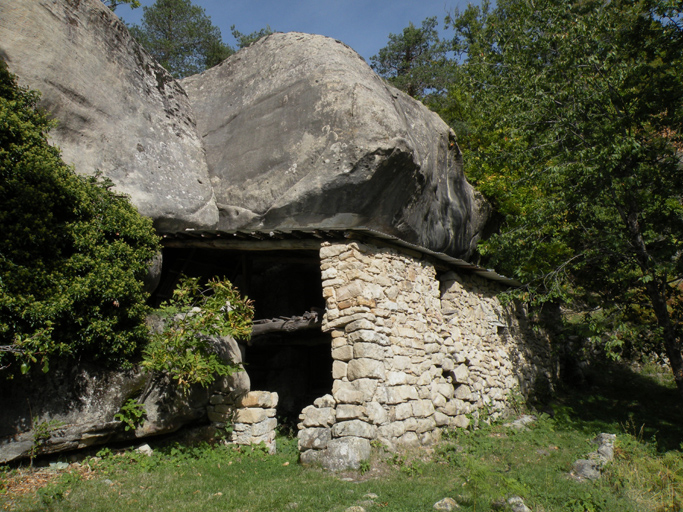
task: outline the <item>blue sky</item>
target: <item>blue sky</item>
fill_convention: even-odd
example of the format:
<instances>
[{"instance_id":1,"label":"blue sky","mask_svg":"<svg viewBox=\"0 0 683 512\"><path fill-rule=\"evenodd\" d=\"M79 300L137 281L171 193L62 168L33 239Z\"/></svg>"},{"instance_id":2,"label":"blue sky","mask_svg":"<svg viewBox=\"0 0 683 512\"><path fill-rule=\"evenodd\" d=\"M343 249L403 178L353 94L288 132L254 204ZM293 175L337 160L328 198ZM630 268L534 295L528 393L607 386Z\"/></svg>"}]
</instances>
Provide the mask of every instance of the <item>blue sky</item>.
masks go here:
<instances>
[{"instance_id":1,"label":"blue sky","mask_svg":"<svg viewBox=\"0 0 683 512\"><path fill-rule=\"evenodd\" d=\"M326 35L342 41L351 47L367 60L387 44L389 33L399 33L411 22L418 26L427 17L436 16L443 27L443 18L456 7L464 10L469 0L301 0L297 1L273 0L194 0L195 4L203 7L215 25L220 28L225 42L234 46L235 42L231 35L230 28L233 23L240 32L249 33L269 25L274 30L282 32L295 31ZM128 23L139 23L143 8L132 10L125 6L120 6L115 13ZM151 6L155 0L141 0L142 6ZM471 4L480 2L472 0Z\"/></svg>"}]
</instances>

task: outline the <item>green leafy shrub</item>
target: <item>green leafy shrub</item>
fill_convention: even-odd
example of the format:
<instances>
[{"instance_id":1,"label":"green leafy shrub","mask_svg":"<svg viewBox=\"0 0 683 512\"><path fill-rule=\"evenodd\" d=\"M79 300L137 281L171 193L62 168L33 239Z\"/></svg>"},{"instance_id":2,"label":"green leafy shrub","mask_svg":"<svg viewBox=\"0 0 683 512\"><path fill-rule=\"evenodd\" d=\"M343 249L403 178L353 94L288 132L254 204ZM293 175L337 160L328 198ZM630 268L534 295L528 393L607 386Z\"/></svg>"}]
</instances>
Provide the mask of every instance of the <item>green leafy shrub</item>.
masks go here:
<instances>
[{"instance_id":1,"label":"green leafy shrub","mask_svg":"<svg viewBox=\"0 0 683 512\"><path fill-rule=\"evenodd\" d=\"M137 399L133 399L131 398L126 401L119 411L113 418L117 421L122 421L125 425L125 431L134 430L143 423L146 416L146 410L144 404L139 403Z\"/></svg>"},{"instance_id":2,"label":"green leafy shrub","mask_svg":"<svg viewBox=\"0 0 683 512\"><path fill-rule=\"evenodd\" d=\"M129 201L112 190L112 182L94 177L79 176L61 160L59 150L49 145L45 136L51 125L46 115L37 108L38 93L18 87L15 78L0 60L0 224L4 227L0 232L0 367L6 369L5 375L14 375L16 368L25 373L37 362L47 372L50 358L62 356L71 356L107 364L122 364L136 356L148 337L144 320L148 311L142 280L147 271L147 263L160 248L150 219L143 218Z\"/></svg>"},{"instance_id":3,"label":"green leafy shrub","mask_svg":"<svg viewBox=\"0 0 683 512\"><path fill-rule=\"evenodd\" d=\"M229 336L238 339L246 339L251 335L253 312L253 307L250 300L240 297L239 293L229 281L214 278L203 287L198 278L183 278L174 292L173 298L161 306L159 313L168 319L165 328L160 332L153 334L151 341L144 351L142 366L150 371L170 375L184 391L194 384L208 385L214 381L216 375L225 376L239 370L238 366L223 360L213 347L211 338Z\"/></svg>"},{"instance_id":4,"label":"green leafy shrub","mask_svg":"<svg viewBox=\"0 0 683 512\"><path fill-rule=\"evenodd\" d=\"M48 421L40 421L38 417L34 417L32 420L33 426L33 442L29 452L29 457L32 465L36 455L40 453L41 447L46 444L52 436L52 432L62 427L64 423L55 419Z\"/></svg>"}]
</instances>

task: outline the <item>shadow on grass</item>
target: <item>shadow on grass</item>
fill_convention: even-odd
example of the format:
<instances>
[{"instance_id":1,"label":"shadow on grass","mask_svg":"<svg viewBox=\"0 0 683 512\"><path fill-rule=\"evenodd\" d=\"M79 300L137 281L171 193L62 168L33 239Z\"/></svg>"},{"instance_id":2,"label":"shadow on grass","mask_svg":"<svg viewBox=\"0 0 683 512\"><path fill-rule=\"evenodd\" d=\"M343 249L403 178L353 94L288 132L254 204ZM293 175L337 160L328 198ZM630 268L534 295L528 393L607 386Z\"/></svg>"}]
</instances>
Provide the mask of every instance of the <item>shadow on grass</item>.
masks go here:
<instances>
[{"instance_id":1,"label":"shadow on grass","mask_svg":"<svg viewBox=\"0 0 683 512\"><path fill-rule=\"evenodd\" d=\"M660 383L660 379L643 374L622 366L614 365L593 368L587 377L586 384L579 386L564 386L551 403L556 418L560 423L567 422L569 427L585 432L590 435L601 432L620 433L629 433L639 440L653 443L659 452L683 449L683 401L673 384L668 385Z\"/></svg>"}]
</instances>

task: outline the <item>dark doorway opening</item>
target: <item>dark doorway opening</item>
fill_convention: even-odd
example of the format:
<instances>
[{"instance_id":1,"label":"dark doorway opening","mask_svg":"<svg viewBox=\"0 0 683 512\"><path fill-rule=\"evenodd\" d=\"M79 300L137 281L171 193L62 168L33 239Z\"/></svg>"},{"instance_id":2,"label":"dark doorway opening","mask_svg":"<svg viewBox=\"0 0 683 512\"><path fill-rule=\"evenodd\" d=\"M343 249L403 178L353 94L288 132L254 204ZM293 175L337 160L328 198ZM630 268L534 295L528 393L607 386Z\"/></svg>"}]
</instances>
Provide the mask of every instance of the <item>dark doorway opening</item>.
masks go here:
<instances>
[{"instance_id":1,"label":"dark doorway opening","mask_svg":"<svg viewBox=\"0 0 683 512\"><path fill-rule=\"evenodd\" d=\"M331 392L332 382L331 336L320 331L319 323L325 306L322 290L319 253L311 250L251 251L191 247L191 248L164 248L161 282L151 299L155 306L171 297L174 288L182 275L207 279L215 276L228 278L245 295L254 301L255 321L273 320L272 325L294 318L318 318L313 322L295 322L293 327L288 323L285 329L275 330L254 336L247 342L241 344L246 370L250 377L252 390L274 391L279 394L278 421L294 428L301 410L320 396Z\"/></svg>"}]
</instances>

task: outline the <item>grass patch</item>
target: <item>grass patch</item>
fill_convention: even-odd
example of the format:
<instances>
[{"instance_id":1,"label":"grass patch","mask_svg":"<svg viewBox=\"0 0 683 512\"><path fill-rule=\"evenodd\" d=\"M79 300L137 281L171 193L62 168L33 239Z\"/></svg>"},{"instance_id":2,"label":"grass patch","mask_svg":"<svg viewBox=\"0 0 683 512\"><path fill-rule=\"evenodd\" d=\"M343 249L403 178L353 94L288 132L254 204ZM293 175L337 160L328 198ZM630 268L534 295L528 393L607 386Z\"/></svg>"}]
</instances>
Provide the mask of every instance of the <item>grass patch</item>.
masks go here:
<instances>
[{"instance_id":1,"label":"grass patch","mask_svg":"<svg viewBox=\"0 0 683 512\"><path fill-rule=\"evenodd\" d=\"M683 510L683 458L681 453L680 406L670 384L658 382L651 376L616 368L599 374L586 388L564 390L551 405L555 417L543 414L526 430L519 432L499 424L472 431L449 432L437 446L392 454L376 445L372 460L357 472L331 473L299 465L295 439L278 438L278 455L268 456L260 449L202 445L188 448L176 445L157 446L151 458L129 450L118 453L103 450L101 458L88 459L35 491L17 497L8 490L17 470L0 471L0 503L3 510L30 511L58 511L79 510L120 512L150 510L195 511L341 511L358 504L367 510L428 511L443 497L455 498L463 511L507 510L503 502L512 495L521 496L532 511L601 512L674 512ZM569 477L573 462L596 449L590 440L601 431L617 433L615 460L607 466L602 478L595 482L579 482Z\"/></svg>"}]
</instances>

